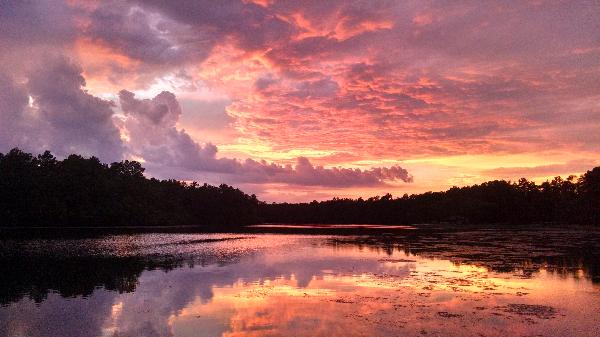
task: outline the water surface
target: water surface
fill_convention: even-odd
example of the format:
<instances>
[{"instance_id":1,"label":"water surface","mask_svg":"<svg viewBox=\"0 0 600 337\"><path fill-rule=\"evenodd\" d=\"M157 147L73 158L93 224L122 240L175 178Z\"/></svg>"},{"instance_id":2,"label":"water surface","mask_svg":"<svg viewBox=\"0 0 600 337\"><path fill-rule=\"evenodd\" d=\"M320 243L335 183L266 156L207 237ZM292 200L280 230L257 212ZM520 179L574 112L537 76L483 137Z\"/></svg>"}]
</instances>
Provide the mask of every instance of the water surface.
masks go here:
<instances>
[{"instance_id":1,"label":"water surface","mask_svg":"<svg viewBox=\"0 0 600 337\"><path fill-rule=\"evenodd\" d=\"M150 234L116 235L87 239L3 240L1 249L0 336L421 336L599 336L600 288L598 274L599 233L588 230L509 231L488 229L481 230L426 231L408 230L400 233L353 236L262 234Z\"/></svg>"}]
</instances>

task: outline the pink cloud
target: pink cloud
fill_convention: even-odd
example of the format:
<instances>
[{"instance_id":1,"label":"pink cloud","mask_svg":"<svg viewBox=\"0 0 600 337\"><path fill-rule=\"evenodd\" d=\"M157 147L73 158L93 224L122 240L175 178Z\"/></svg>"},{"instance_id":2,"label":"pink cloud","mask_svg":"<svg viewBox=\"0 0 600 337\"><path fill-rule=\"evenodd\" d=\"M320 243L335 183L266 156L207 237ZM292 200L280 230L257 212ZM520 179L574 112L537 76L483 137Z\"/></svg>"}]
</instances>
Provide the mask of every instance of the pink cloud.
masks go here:
<instances>
[{"instance_id":1,"label":"pink cloud","mask_svg":"<svg viewBox=\"0 0 600 337\"><path fill-rule=\"evenodd\" d=\"M129 139L126 144L131 155L142 159L151 172L160 176L173 176L172 170L184 171L188 178L200 173L214 173L226 177L227 181L254 184L277 183L306 186L350 187L355 186L382 186L389 182L412 182L412 176L404 169L397 165L389 167L376 167L368 169L354 169L348 168L315 166L306 158L298 157L295 165L283 165L250 159L240 160L233 158L217 157L218 147L210 143L200 144L193 140L186 131L177 129L176 124L181 114L181 108L173 93L163 92L151 99L137 99L133 93L123 90L118 94L121 107L126 116L124 127Z\"/></svg>"},{"instance_id":2,"label":"pink cloud","mask_svg":"<svg viewBox=\"0 0 600 337\"><path fill-rule=\"evenodd\" d=\"M598 106L599 8L588 2L525 2L487 5L477 1L452 2L442 1L263 1L145 1L88 3L55 1L47 2L8 2L0 13L0 73L4 74L0 82L5 91L0 98L0 120L16 131L0 130L0 143L35 147L52 146L62 151L79 150L115 158L125 155L144 157L156 172L168 173L171 167L229 175L230 181L318 185L330 180L332 186L349 186L349 180L371 184L408 180L409 176L376 169L335 169L365 162L374 163L426 157L471 154L541 153L550 149L571 155L565 161L598 154L600 111ZM139 92L174 74L186 74L185 100L190 103L200 83L225 96L209 135L225 125L235 131L220 141L229 145L256 144L271 151L321 153L295 162L263 163L255 152L249 161L231 158L217 151L220 146L199 142L195 135L207 129L190 125L202 119L188 117L201 111L191 103L182 109L172 93L163 93L145 101L125 91L118 100L126 116L119 128L131 138L122 142L113 124L115 95L122 88ZM68 55L74 70L45 61L56 55ZM33 137L34 130L46 130L43 136Z\"/></svg>"}]
</instances>

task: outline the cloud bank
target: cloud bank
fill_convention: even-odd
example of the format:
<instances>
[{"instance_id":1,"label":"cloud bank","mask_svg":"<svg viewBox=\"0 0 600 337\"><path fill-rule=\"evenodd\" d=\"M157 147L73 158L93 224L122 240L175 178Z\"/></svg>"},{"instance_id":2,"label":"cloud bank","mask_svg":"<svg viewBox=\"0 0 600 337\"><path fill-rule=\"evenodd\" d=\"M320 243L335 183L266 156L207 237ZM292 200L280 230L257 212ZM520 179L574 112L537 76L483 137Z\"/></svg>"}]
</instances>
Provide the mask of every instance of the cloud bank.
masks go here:
<instances>
[{"instance_id":1,"label":"cloud bank","mask_svg":"<svg viewBox=\"0 0 600 337\"><path fill-rule=\"evenodd\" d=\"M284 183L311 186L378 186L387 182L410 180L409 175L394 167L376 169L378 162L459 156L490 156L529 155L533 163L501 163L503 167L545 166L541 158L552 155L556 162L588 161L600 154L599 60L600 54L600 7L594 2L511 1L492 5L478 1L268 1L104 1L100 2L48 0L44 1L3 1L0 5L0 143L4 148L12 144L32 149L50 148L58 153L79 152L108 159L132 156L144 159L154 172L208 172L231 182ZM203 129L195 126L217 101L221 110L211 118L221 121ZM219 149L197 133L218 134ZM467 162L460 169L486 177L496 173L492 170L469 171ZM373 163L374 168L351 169L361 162ZM559 173L559 166L550 166L543 171Z\"/></svg>"},{"instance_id":2,"label":"cloud bank","mask_svg":"<svg viewBox=\"0 0 600 337\"><path fill-rule=\"evenodd\" d=\"M178 130L176 125L181 114L181 108L173 93L163 92L151 99L137 99L133 93L123 90L118 94L121 107L126 116L124 124L129 140L127 144L132 154L145 160L150 168L163 173L171 168L184 169L191 175L195 172L204 172L225 174L230 181L255 184L276 183L309 186L344 187L359 186L379 186L392 181L412 182L412 178L406 170L398 166L375 168L365 170L335 167L329 168L314 165L305 157L298 157L295 165L283 165L250 159L242 160L217 157L218 147L210 143L202 144L195 142L185 130Z\"/></svg>"}]
</instances>

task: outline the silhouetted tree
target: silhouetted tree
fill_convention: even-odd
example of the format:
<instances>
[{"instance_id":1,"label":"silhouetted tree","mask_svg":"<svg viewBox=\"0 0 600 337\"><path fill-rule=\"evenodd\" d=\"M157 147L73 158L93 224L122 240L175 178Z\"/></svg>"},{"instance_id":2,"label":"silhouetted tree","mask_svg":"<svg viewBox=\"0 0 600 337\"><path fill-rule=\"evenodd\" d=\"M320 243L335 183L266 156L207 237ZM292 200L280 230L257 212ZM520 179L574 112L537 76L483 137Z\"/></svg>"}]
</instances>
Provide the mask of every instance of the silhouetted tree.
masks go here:
<instances>
[{"instance_id":1,"label":"silhouetted tree","mask_svg":"<svg viewBox=\"0 0 600 337\"><path fill-rule=\"evenodd\" d=\"M515 182L497 180L467 187L453 187L444 192L428 192L395 198L390 194L363 199L334 198L326 201L305 203L265 203L228 185L213 186L194 182L190 184L175 180L146 179L141 163L126 160L109 165L101 163L98 158L71 155L60 162L48 151L35 157L18 149L14 149L5 154L0 154L0 226L77 226L170 225L242 225L263 222L312 223L379 223L383 224L440 222L463 223L498 223L521 224L550 222L592 224L600 224L600 166L578 177L556 178L538 185L523 178Z\"/></svg>"},{"instance_id":2,"label":"silhouetted tree","mask_svg":"<svg viewBox=\"0 0 600 337\"><path fill-rule=\"evenodd\" d=\"M14 149L5 154L0 154L0 226L76 226L169 225L242 225L258 222L257 213L258 201L255 196L250 196L235 188L225 185L217 187L195 183L189 185L181 181L148 179L143 176L144 168L136 161L125 161L113 163L109 166L100 162L96 157L86 158L73 154L60 162L48 151L35 157L18 149Z\"/></svg>"},{"instance_id":3,"label":"silhouetted tree","mask_svg":"<svg viewBox=\"0 0 600 337\"><path fill-rule=\"evenodd\" d=\"M582 214L581 215L585 220L585 222L593 223L597 224L600 223L600 167L596 167L582 175L578 180L577 190L580 198L581 210Z\"/></svg>"},{"instance_id":4,"label":"silhouetted tree","mask_svg":"<svg viewBox=\"0 0 600 337\"><path fill-rule=\"evenodd\" d=\"M277 204L260 203L260 218L266 222L312 223L363 223L402 224L435 222L464 223L496 223L519 224L557 222L562 223L600 224L600 168L596 168L579 177L571 176L566 179L558 177L538 185L524 178L516 182L502 181L490 181L477 185L462 187L453 187L444 192L431 192L415 195L405 195L400 198L394 198L388 194L382 197L374 197L366 199L343 199L335 198L326 201L294 204L283 203Z\"/></svg>"}]
</instances>

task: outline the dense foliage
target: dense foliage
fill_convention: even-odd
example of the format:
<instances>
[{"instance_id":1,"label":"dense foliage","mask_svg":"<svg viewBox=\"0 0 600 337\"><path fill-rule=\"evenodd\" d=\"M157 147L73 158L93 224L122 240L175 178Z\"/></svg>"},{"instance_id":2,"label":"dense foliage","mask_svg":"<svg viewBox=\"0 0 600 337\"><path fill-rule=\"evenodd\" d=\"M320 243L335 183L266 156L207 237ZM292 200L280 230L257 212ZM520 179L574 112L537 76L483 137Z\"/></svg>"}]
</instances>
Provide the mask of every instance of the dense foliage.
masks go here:
<instances>
[{"instance_id":1,"label":"dense foliage","mask_svg":"<svg viewBox=\"0 0 600 337\"><path fill-rule=\"evenodd\" d=\"M511 223L515 224L552 222L565 223L600 224L600 166L578 177L571 176L564 180L558 177L538 185L523 178L517 182L493 181L466 187L454 187L444 192L432 192L395 198L390 195L365 199L334 199L326 201L294 204L286 203L271 204L258 201L254 195L250 196L235 188L225 185L219 187L169 180L148 179L143 176L144 168L137 162L128 160L107 165L102 163L95 157L87 158L74 154L61 161L48 152L36 156L14 149L5 155L0 153L0 226L75 226L234 225L241 225L264 222L307 223L374 223L401 224L439 222L468 223Z\"/></svg>"},{"instance_id":2,"label":"dense foliage","mask_svg":"<svg viewBox=\"0 0 600 337\"><path fill-rule=\"evenodd\" d=\"M257 201L254 195L250 196L235 188L225 185L217 186L189 184L173 180L148 179L143 176L144 168L136 161L123 161L108 165L101 163L96 157L86 158L74 154L61 161L48 152L35 157L16 148L4 155L0 153L0 226L82 226L165 225L224 225L257 223Z\"/></svg>"},{"instance_id":3,"label":"dense foliage","mask_svg":"<svg viewBox=\"0 0 600 337\"><path fill-rule=\"evenodd\" d=\"M558 177L538 185L523 178L517 182L493 181L466 187L454 187L444 192L432 192L395 198L388 194L382 197L375 197L367 199L343 199L335 198L327 201L293 204L286 203L261 205L261 219L266 222L305 223L375 223L402 224L440 222L465 223L503 223L518 224L554 222L559 223L600 224L600 166L578 177L571 176L564 180Z\"/></svg>"}]
</instances>

